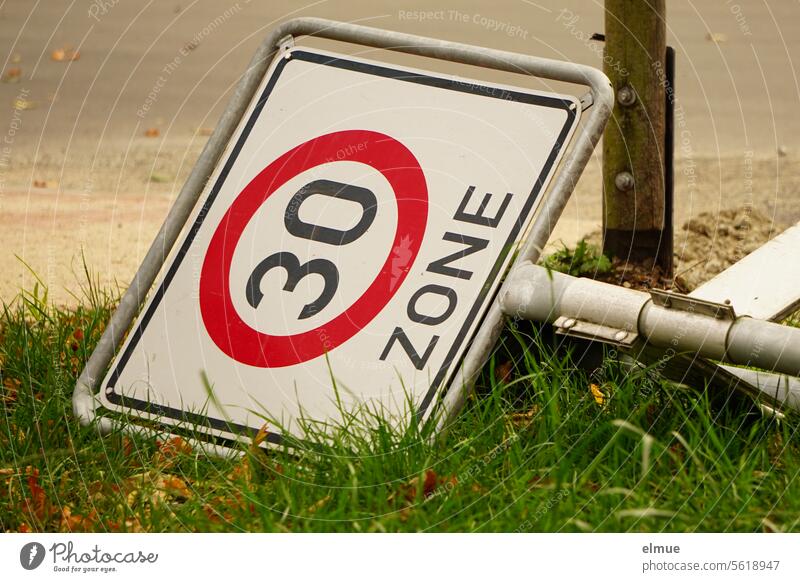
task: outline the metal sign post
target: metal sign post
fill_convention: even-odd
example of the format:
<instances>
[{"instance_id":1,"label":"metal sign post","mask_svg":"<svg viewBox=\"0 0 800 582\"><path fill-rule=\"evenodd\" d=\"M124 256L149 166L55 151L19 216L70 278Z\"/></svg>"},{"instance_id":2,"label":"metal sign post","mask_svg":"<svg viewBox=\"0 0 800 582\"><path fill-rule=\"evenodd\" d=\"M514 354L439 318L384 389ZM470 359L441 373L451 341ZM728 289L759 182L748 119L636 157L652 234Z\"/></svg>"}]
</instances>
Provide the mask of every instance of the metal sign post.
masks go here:
<instances>
[{"instance_id":1,"label":"metal sign post","mask_svg":"<svg viewBox=\"0 0 800 582\"><path fill-rule=\"evenodd\" d=\"M298 418L335 422L338 406L377 408L393 418L435 418L440 427L457 412L496 339L504 321L495 298L517 248L517 261L537 258L608 120L613 99L607 78L589 67L317 19L298 19L280 26L263 42L76 385L73 410L84 425L95 422L101 430L142 428L97 413L102 408L168 426L186 423L214 437L237 439L255 434L266 418L302 439ZM591 92L583 99L450 77L294 46L293 37L305 34L585 85ZM593 104L581 127L581 110ZM267 440L278 443L282 435L276 431ZM222 452L216 445L198 443L211 451ZM210 400L204 376L216 395Z\"/></svg>"}]
</instances>

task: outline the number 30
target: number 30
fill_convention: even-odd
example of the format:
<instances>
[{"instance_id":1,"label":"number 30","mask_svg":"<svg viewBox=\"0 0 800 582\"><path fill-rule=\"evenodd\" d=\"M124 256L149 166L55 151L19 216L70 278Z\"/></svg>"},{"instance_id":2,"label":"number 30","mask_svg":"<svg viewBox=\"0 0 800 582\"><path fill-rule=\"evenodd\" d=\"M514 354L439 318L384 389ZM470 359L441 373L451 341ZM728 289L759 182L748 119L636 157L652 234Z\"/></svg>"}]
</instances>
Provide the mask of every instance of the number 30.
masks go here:
<instances>
[{"instance_id":1,"label":"number 30","mask_svg":"<svg viewBox=\"0 0 800 582\"><path fill-rule=\"evenodd\" d=\"M302 187L292 198L287 206L284 216L284 223L287 231L295 237L336 246L346 245L360 238L370 227L374 221L377 210L377 200L373 192L365 188L328 180L316 180ZM336 292L339 282L339 273L335 264L327 259L314 259L302 264L295 254L286 251L273 254L264 259L255 267L246 284L245 292L248 303L254 308L258 307L264 295L260 288L261 281L268 271L276 267L281 267L287 272L287 280L282 290L292 292L300 281L308 275L317 274L324 278L324 287L318 298L304 306L297 319L305 319L319 313L330 303ZM304 201L315 194L356 202L362 206L362 216L358 223L346 231L307 223L299 217L299 211Z\"/></svg>"}]
</instances>

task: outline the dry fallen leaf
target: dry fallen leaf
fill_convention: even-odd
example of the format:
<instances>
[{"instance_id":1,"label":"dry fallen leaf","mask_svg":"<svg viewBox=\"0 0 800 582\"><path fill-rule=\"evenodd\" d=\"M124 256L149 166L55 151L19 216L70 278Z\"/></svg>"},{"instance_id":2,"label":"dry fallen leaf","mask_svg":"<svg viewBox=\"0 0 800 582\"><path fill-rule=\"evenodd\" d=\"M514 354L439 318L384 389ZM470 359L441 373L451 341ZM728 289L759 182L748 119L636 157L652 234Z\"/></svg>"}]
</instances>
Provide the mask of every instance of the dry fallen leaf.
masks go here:
<instances>
[{"instance_id":1,"label":"dry fallen leaf","mask_svg":"<svg viewBox=\"0 0 800 582\"><path fill-rule=\"evenodd\" d=\"M540 407L535 404L528 411L520 413L512 413L510 417L512 424L519 428L523 428L528 426L540 411Z\"/></svg>"},{"instance_id":2,"label":"dry fallen leaf","mask_svg":"<svg viewBox=\"0 0 800 582\"><path fill-rule=\"evenodd\" d=\"M160 136L160 130L157 128L147 128L144 133L145 137L156 137Z\"/></svg>"},{"instance_id":3,"label":"dry fallen leaf","mask_svg":"<svg viewBox=\"0 0 800 582\"><path fill-rule=\"evenodd\" d=\"M192 496L192 491L183 479L174 475L162 475L156 482L156 488L179 500L189 500Z\"/></svg>"},{"instance_id":4,"label":"dry fallen leaf","mask_svg":"<svg viewBox=\"0 0 800 582\"><path fill-rule=\"evenodd\" d=\"M268 425L264 424L259 430L255 437L253 438L252 443L253 448L258 447L267 439L268 434Z\"/></svg>"},{"instance_id":5,"label":"dry fallen leaf","mask_svg":"<svg viewBox=\"0 0 800 582\"><path fill-rule=\"evenodd\" d=\"M254 473L251 464L243 457L240 462L234 466L231 472L226 476L228 480L235 482L243 482L248 485L252 484L254 477Z\"/></svg>"},{"instance_id":6,"label":"dry fallen leaf","mask_svg":"<svg viewBox=\"0 0 800 582\"><path fill-rule=\"evenodd\" d=\"M600 388L597 384L592 383L589 387L592 394L596 403L601 406L605 403L607 396Z\"/></svg>"},{"instance_id":7,"label":"dry fallen leaf","mask_svg":"<svg viewBox=\"0 0 800 582\"><path fill-rule=\"evenodd\" d=\"M9 405L13 403L17 400L18 392L22 382L18 379L6 378L3 381L2 388L0 392L0 399L5 405ZM0 470L0 475L3 475L4 470Z\"/></svg>"},{"instance_id":8,"label":"dry fallen leaf","mask_svg":"<svg viewBox=\"0 0 800 582\"><path fill-rule=\"evenodd\" d=\"M193 451L192 447L184 440L180 437L173 437L166 441L157 442L157 451L154 456L154 463L166 467L171 466L179 455L191 455Z\"/></svg>"},{"instance_id":9,"label":"dry fallen leaf","mask_svg":"<svg viewBox=\"0 0 800 582\"><path fill-rule=\"evenodd\" d=\"M27 506L28 512L36 517L39 521L44 522L49 519L51 512L51 505L47 497L45 490L41 486L39 480L39 470L35 468L26 467L27 481L29 496L25 501Z\"/></svg>"},{"instance_id":10,"label":"dry fallen leaf","mask_svg":"<svg viewBox=\"0 0 800 582\"><path fill-rule=\"evenodd\" d=\"M92 531L96 522L97 514L93 509L87 517L79 514L73 514L70 506L66 504L61 511L61 518L59 527L59 531L66 532L83 532Z\"/></svg>"},{"instance_id":11,"label":"dry fallen leaf","mask_svg":"<svg viewBox=\"0 0 800 582\"><path fill-rule=\"evenodd\" d=\"M68 47L64 47L53 50L51 54L51 59L58 62L75 61L79 59L80 55L79 51L72 49Z\"/></svg>"},{"instance_id":12,"label":"dry fallen leaf","mask_svg":"<svg viewBox=\"0 0 800 582\"><path fill-rule=\"evenodd\" d=\"M443 488L447 491L452 490L457 484L457 478L454 476L439 477L434 470L428 469L425 473L422 483L422 489L423 499L427 499L433 496ZM400 485L397 492L392 493L387 500L391 501L396 498L401 497L408 503L414 502L420 482L419 477L415 477L404 484Z\"/></svg>"},{"instance_id":13,"label":"dry fallen leaf","mask_svg":"<svg viewBox=\"0 0 800 582\"><path fill-rule=\"evenodd\" d=\"M19 67L9 67L5 72L2 78L3 82L18 82L22 74L22 69Z\"/></svg>"}]
</instances>

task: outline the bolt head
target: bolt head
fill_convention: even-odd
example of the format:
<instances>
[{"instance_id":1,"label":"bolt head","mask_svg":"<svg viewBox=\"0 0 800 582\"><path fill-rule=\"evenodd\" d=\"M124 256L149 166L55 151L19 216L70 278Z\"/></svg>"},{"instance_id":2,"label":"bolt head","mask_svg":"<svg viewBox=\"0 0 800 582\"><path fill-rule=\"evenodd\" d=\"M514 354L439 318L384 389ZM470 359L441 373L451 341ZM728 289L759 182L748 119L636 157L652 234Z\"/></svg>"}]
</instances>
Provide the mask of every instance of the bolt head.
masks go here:
<instances>
[{"instance_id":1,"label":"bolt head","mask_svg":"<svg viewBox=\"0 0 800 582\"><path fill-rule=\"evenodd\" d=\"M565 329L569 329L575 326L577 322L576 321L575 319L567 319L567 320L563 322L562 327Z\"/></svg>"},{"instance_id":2,"label":"bolt head","mask_svg":"<svg viewBox=\"0 0 800 582\"><path fill-rule=\"evenodd\" d=\"M616 341L623 341L627 338L628 334L627 332L621 330L616 333L614 337Z\"/></svg>"},{"instance_id":3,"label":"bolt head","mask_svg":"<svg viewBox=\"0 0 800 582\"><path fill-rule=\"evenodd\" d=\"M615 185L618 190L625 192L632 190L634 186L634 179L631 173L626 171L618 173L615 177Z\"/></svg>"},{"instance_id":4,"label":"bolt head","mask_svg":"<svg viewBox=\"0 0 800 582\"><path fill-rule=\"evenodd\" d=\"M629 106L633 105L636 101L636 94L633 88L629 85L625 85L617 91L617 100L620 105L625 106Z\"/></svg>"}]
</instances>

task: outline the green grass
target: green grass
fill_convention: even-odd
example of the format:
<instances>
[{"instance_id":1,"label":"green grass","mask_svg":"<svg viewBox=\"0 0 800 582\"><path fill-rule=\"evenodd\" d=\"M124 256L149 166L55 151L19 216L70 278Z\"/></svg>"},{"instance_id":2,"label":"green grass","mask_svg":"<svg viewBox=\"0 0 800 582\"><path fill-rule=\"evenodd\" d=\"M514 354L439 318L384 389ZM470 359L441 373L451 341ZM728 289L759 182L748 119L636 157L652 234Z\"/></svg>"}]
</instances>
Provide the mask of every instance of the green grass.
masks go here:
<instances>
[{"instance_id":1,"label":"green grass","mask_svg":"<svg viewBox=\"0 0 800 582\"><path fill-rule=\"evenodd\" d=\"M582 239L577 244L573 250L565 245L560 249L550 254L543 259L542 263L545 267L574 276L595 276L609 272L612 265L611 261L601 250Z\"/></svg>"},{"instance_id":2,"label":"green grass","mask_svg":"<svg viewBox=\"0 0 800 582\"><path fill-rule=\"evenodd\" d=\"M117 434L102 437L92 428L81 428L70 412L72 386L110 316L116 298L88 285L77 309L62 309L49 304L41 290L22 295L4 310L0 324L0 359L3 411L0 429L0 529L11 531L602 531L790 531L800 529L799 451L795 420L775 421L730 408L715 409L702 393L675 390L647 372L630 374L608 359L589 377L529 327L508 333L482 376L475 394L442 443L431 444L426 433L413 427L398 433L380 422L367 433L344 430L310 450L264 452L246 448L241 459L210 459L189 449L183 441L162 442Z\"/></svg>"}]
</instances>

